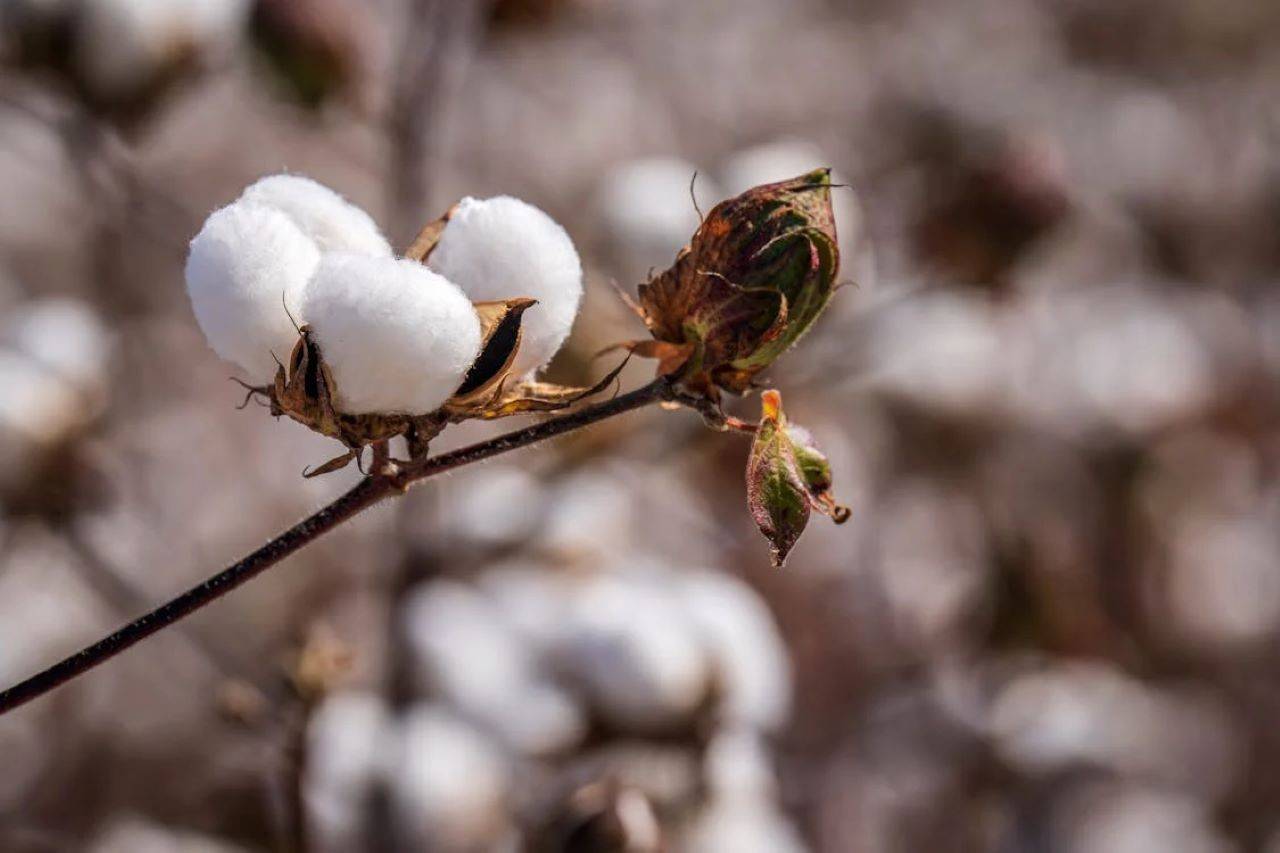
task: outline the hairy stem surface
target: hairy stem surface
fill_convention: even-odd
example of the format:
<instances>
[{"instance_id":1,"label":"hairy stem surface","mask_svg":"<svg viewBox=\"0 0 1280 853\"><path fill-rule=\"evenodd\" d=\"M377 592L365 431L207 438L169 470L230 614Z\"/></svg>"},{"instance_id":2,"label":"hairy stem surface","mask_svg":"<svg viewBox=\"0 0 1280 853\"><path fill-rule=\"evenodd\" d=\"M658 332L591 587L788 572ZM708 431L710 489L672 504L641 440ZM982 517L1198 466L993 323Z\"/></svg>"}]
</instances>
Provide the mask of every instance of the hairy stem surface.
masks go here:
<instances>
[{"instance_id":1,"label":"hairy stem surface","mask_svg":"<svg viewBox=\"0 0 1280 853\"><path fill-rule=\"evenodd\" d=\"M144 639L216 600L380 501L403 492L416 482L557 436L668 398L671 387L661 379L605 402L416 463L378 467L338 499L271 539L265 545L222 571L80 651L0 693L0 714L6 713L91 670Z\"/></svg>"}]
</instances>

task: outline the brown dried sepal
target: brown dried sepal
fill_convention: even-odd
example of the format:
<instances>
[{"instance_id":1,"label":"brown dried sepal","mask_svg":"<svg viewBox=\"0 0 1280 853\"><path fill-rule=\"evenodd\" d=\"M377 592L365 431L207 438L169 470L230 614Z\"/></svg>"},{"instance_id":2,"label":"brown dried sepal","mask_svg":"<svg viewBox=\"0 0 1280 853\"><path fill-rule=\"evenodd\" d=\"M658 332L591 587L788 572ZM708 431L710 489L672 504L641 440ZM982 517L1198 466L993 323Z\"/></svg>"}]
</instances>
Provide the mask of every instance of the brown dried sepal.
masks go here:
<instances>
[{"instance_id":1,"label":"brown dried sepal","mask_svg":"<svg viewBox=\"0 0 1280 853\"><path fill-rule=\"evenodd\" d=\"M353 460L359 464L361 452L366 445L410 432L437 434L444 425L434 426L430 416L416 416L400 414L349 414L340 412L336 407L337 390L331 372L309 326L299 328L299 338L290 357L288 366L280 365L268 394L272 415L285 415L319 433L338 440L348 448L347 452L305 473L307 478L342 469Z\"/></svg>"}]
</instances>

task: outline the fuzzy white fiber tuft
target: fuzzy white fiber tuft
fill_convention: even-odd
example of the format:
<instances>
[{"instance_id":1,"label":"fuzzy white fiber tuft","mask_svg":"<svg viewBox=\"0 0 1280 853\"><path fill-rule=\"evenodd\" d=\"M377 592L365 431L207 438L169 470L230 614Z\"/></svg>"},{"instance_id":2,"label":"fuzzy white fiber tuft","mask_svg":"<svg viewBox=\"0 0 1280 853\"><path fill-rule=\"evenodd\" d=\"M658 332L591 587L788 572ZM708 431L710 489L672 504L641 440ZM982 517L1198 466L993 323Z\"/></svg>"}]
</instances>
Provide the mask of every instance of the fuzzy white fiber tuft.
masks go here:
<instances>
[{"instance_id":1,"label":"fuzzy white fiber tuft","mask_svg":"<svg viewBox=\"0 0 1280 853\"><path fill-rule=\"evenodd\" d=\"M429 266L463 289L469 298L476 302L523 297L535 298L539 303L524 314L522 346L513 365L514 376L529 374L547 363L568 337L582 297L582 268L576 249L565 230L540 209L507 195L483 200L463 198L429 259Z\"/></svg>"},{"instance_id":2,"label":"fuzzy white fiber tuft","mask_svg":"<svg viewBox=\"0 0 1280 853\"><path fill-rule=\"evenodd\" d=\"M390 245L368 213L345 199L335 191L309 178L288 174L277 174L262 178L247 188L239 200L260 204L277 209L289 217L309 237L314 241L322 252L339 251L390 258L393 253Z\"/></svg>"},{"instance_id":3,"label":"fuzzy white fiber tuft","mask_svg":"<svg viewBox=\"0 0 1280 853\"><path fill-rule=\"evenodd\" d=\"M213 212L191 243L185 271L188 291L198 323L213 349L223 358L239 364L255 382L269 382L276 370L275 357L286 361L298 337L288 313L298 318L301 293L321 259L315 244L283 213L263 206L237 202Z\"/></svg>"},{"instance_id":4,"label":"fuzzy white fiber tuft","mask_svg":"<svg viewBox=\"0 0 1280 853\"><path fill-rule=\"evenodd\" d=\"M472 304L457 286L417 262L346 253L325 254L305 294L301 312L311 326L337 386L339 410L352 414L373 413L421 414L434 410L457 389L480 349L481 325Z\"/></svg>"}]
</instances>

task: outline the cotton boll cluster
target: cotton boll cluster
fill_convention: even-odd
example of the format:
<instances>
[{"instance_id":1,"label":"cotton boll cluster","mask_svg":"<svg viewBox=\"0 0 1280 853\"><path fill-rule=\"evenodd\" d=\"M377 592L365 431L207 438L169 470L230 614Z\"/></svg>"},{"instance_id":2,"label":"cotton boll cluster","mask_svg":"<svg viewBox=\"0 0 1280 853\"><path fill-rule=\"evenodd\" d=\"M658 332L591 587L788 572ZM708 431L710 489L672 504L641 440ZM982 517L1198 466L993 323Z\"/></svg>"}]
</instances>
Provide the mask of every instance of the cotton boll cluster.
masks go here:
<instances>
[{"instance_id":1,"label":"cotton boll cluster","mask_svg":"<svg viewBox=\"0 0 1280 853\"><path fill-rule=\"evenodd\" d=\"M513 775L508 792L515 801L533 803L509 818L524 833L563 808L562 821L581 808L591 782L610 780L655 811L665 833L693 814L707 814L701 837L712 839L728 831L721 817L755 812L752 825L774 840L795 838L776 803L765 737L787 720L792 676L788 656L767 608L746 585L721 573L638 556L560 572L529 558L489 564L470 582L436 579L411 590L399 616L409 655L413 696L465 721L513 767L524 768ZM708 731L725 735L725 748L704 755ZM716 759L746 751L755 756L750 763ZM730 750L729 743L747 744L751 749Z\"/></svg>"},{"instance_id":2,"label":"cotton boll cluster","mask_svg":"<svg viewBox=\"0 0 1280 853\"><path fill-rule=\"evenodd\" d=\"M301 315L311 325L337 385L339 410L350 413L422 413L434 410L455 392L479 351L481 336L480 322L468 298L455 285L414 261L341 253L326 254L307 287L301 305Z\"/></svg>"},{"instance_id":3,"label":"cotton boll cluster","mask_svg":"<svg viewBox=\"0 0 1280 853\"><path fill-rule=\"evenodd\" d=\"M530 297L539 302L524 314L522 344L512 368L513 376L524 376L546 365L568 336L582 299L582 267L576 250L566 231L543 211L529 204L506 195L482 200L466 197L456 206L428 262L431 268L459 286L471 300L478 302Z\"/></svg>"},{"instance_id":4,"label":"cotton boll cluster","mask_svg":"<svg viewBox=\"0 0 1280 853\"><path fill-rule=\"evenodd\" d=\"M457 207L431 257L432 270L414 260L397 258L369 215L319 183L299 176L283 174L265 177L247 189L236 202L212 214L192 242L186 269L188 289L197 320L216 353L240 365L257 384L267 384L297 344L299 324L309 325L336 387L335 406L346 414L423 414L435 410L456 392L479 353L483 329L473 303L532 296L539 304L523 313L523 339L512 369L517 376L541 368L568 335L582 294L581 268L574 246L562 228L536 208L508 196L482 201L464 199Z\"/></svg>"}]
</instances>

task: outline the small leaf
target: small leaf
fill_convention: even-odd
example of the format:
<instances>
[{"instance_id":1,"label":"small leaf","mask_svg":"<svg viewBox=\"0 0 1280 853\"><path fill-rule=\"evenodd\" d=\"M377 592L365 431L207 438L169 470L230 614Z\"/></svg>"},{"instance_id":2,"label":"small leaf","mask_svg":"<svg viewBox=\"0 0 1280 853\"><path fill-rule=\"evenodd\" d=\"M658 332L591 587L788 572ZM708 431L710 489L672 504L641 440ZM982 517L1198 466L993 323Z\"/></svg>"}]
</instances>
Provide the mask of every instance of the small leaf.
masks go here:
<instances>
[{"instance_id":1,"label":"small leaf","mask_svg":"<svg viewBox=\"0 0 1280 853\"><path fill-rule=\"evenodd\" d=\"M792 445L786 432L780 397L776 391L766 391L762 398L764 411L752 445L747 468L747 492L749 508L758 527L771 544L773 565L780 568L807 524L810 512L807 488L801 475Z\"/></svg>"},{"instance_id":2,"label":"small leaf","mask_svg":"<svg viewBox=\"0 0 1280 853\"><path fill-rule=\"evenodd\" d=\"M773 565L780 568L807 524L812 510L816 509L841 524L849 518L849 510L835 503L831 490L831 472L829 463L802 428L789 426L782 408L781 396L776 390L767 390L762 395L762 416L754 438L747 466L747 493L749 509L758 527L771 544Z\"/></svg>"}]
</instances>

